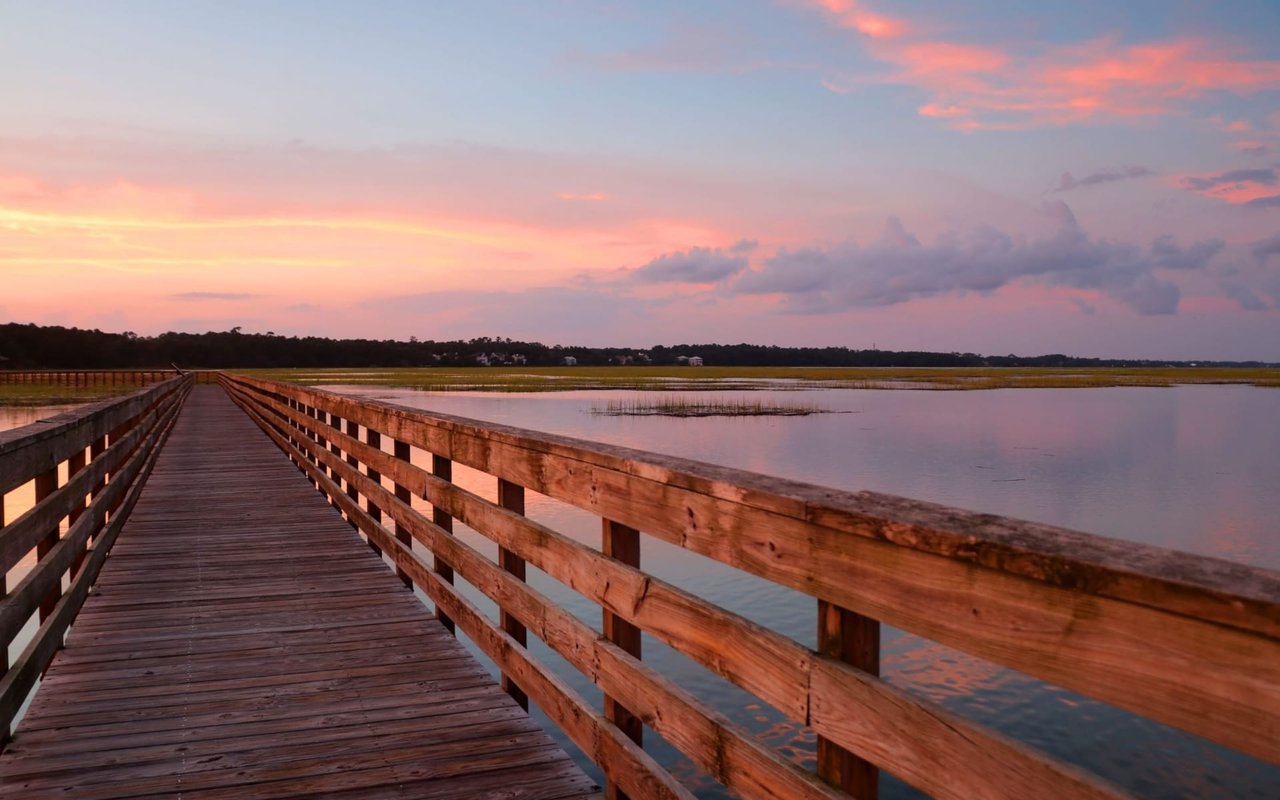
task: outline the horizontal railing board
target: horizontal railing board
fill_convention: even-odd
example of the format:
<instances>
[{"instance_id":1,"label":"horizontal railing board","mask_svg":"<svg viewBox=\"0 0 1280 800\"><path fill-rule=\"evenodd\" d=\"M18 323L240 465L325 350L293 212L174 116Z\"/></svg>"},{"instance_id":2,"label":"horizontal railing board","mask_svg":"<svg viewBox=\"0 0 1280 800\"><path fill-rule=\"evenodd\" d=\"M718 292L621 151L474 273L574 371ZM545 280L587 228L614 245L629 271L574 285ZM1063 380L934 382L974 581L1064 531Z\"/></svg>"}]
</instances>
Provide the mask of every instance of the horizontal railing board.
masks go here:
<instances>
[{"instance_id":1,"label":"horizontal railing board","mask_svg":"<svg viewBox=\"0 0 1280 800\"><path fill-rule=\"evenodd\" d=\"M442 555L461 576L529 628L581 672L627 704L633 705L655 731L676 745L730 789L760 797L833 798L843 796L802 771L784 757L759 745L749 734L666 679L602 638L599 634L465 544L449 535L329 451L315 450L317 457L330 468L333 474L359 490L400 526L404 527L431 552Z\"/></svg>"},{"instance_id":2,"label":"horizontal railing board","mask_svg":"<svg viewBox=\"0 0 1280 800\"><path fill-rule=\"evenodd\" d=\"M21 427L0 432L0 493L5 493L33 479L35 475L53 468L144 410L158 399L174 391L182 382L182 377L149 386L122 397L109 398Z\"/></svg>"},{"instance_id":3,"label":"horizontal railing board","mask_svg":"<svg viewBox=\"0 0 1280 800\"><path fill-rule=\"evenodd\" d=\"M358 400L326 392L247 379L242 382L264 393L278 392L405 441L832 603L1207 737L1269 761L1280 763L1280 642L1273 636L1280 603L1269 601L1280 581L1275 572L1067 531L1068 537L1098 544L1095 552L1137 554L1120 560L1136 571L1121 575L1108 563L1075 562L1054 575L1088 571L1116 577L1112 581L1042 580L1028 572L1031 564L1055 563L1053 550L1006 560L1013 572L990 567L962 555L999 548L972 531L946 533L954 548L939 551L938 537L925 536L913 523L838 511L833 497L854 508L868 495L811 487L706 465ZM996 517L947 509L949 519L969 520L976 532ZM1155 564L1200 564L1169 577L1150 572ZM1091 593L1089 589L1132 593L1135 585L1158 588L1131 598ZM1238 582L1245 593L1237 596L1227 574L1253 576ZM806 493L827 499L823 507L796 498ZM924 543L922 550L879 535L890 530L898 540ZM768 493L775 483L788 486L791 497ZM1151 606L1152 597L1162 597L1169 609ZM1028 530L1059 531L1028 523Z\"/></svg>"},{"instance_id":4,"label":"horizontal railing board","mask_svg":"<svg viewBox=\"0 0 1280 800\"><path fill-rule=\"evenodd\" d=\"M454 622L505 672L511 674L546 714L615 781L634 797L692 799L692 795L671 778L652 758L589 707L577 693L530 656L511 636L489 620L451 585L447 583L393 534L377 523L326 474L289 442L287 436L273 427L242 396L231 395L260 426L314 481L399 568L405 571L437 606L447 610ZM347 467L326 448L316 448L315 453Z\"/></svg>"},{"instance_id":5,"label":"horizontal railing board","mask_svg":"<svg viewBox=\"0 0 1280 800\"><path fill-rule=\"evenodd\" d=\"M140 423L75 474L52 494L41 500L17 518L0 528L0 573L8 571L65 517L80 506L91 489L104 480L108 472L117 470L148 430L149 424L163 409L153 407L137 418Z\"/></svg>"},{"instance_id":6,"label":"horizontal railing board","mask_svg":"<svg viewBox=\"0 0 1280 800\"><path fill-rule=\"evenodd\" d=\"M1007 796L1032 796L1052 790L1057 796L1116 797L1120 792L1075 769L1058 764L1040 754L864 674L844 686L823 685L844 701L843 710L911 706L911 721L934 735L902 735L892 740L894 755L887 755L885 741L868 739L829 711L839 703L824 702L826 713L815 724L810 715L814 663L823 662L826 676L847 669L774 632L606 556L539 523L505 509L344 434L331 434L340 447L502 546L507 547L554 578L643 629L690 658L754 694L792 718L855 750L876 752L879 766L903 774L902 763L914 765L906 779L937 797L973 797L974 784L918 765L941 761L986 763L979 785L988 788L998 783ZM361 492L406 528L422 530L411 508L362 476L345 470L326 452L317 452L318 458L339 471L340 478L356 482ZM283 418L316 433L322 423L275 400L266 400L266 406ZM453 564L455 543L423 532L418 539ZM888 731L910 731L911 724L887 724ZM461 574L474 584L474 575Z\"/></svg>"},{"instance_id":7,"label":"horizontal railing board","mask_svg":"<svg viewBox=\"0 0 1280 800\"><path fill-rule=\"evenodd\" d=\"M43 620L32 639L0 681L0 738L6 738L11 724L34 684L62 645L64 636L88 594L115 539L136 502L155 463L164 440L172 429L177 413L155 424L156 442L147 449L138 451L137 458L141 459L141 466L134 480L127 484L128 489L108 524L98 532L69 588L61 596L50 614ZM179 406L189 384L174 384L183 394L175 398L174 407Z\"/></svg>"},{"instance_id":8,"label":"horizontal railing board","mask_svg":"<svg viewBox=\"0 0 1280 800\"><path fill-rule=\"evenodd\" d=\"M175 404L159 415L158 423L148 430L138 427L138 431L148 434L142 441L142 448L120 469L112 474L116 476L93 500L81 516L43 557L35 563L25 577L0 601L0 642L9 643L50 590L60 589L61 578L85 546L90 536L105 524L108 509L123 499L126 490L130 488L146 461L146 457L179 410ZM133 445L139 444L135 437Z\"/></svg>"},{"instance_id":9,"label":"horizontal railing board","mask_svg":"<svg viewBox=\"0 0 1280 800\"><path fill-rule=\"evenodd\" d=\"M319 473L327 468L334 477L347 483L349 497L352 486L395 519L398 527L407 527L431 550L455 565L459 573L528 625L607 692L619 694L621 702L635 704L649 723L678 707L670 693L647 696L636 688L646 684L633 673L618 677L620 653L598 649L610 645L593 632L574 631L583 623L558 621L550 630L545 604L520 605L520 597L531 590L503 575L492 563L452 539L382 487L349 466L352 456L445 510L599 603L609 591L630 586L637 601L621 603L620 615L643 624L636 609L662 608L648 603L664 594L665 584L610 559L517 514L502 509L368 445L274 399L235 390L244 401L257 403L272 416L270 433L280 444L287 438L297 440L315 456L315 465L298 450L294 460ZM898 736L876 748L824 720L822 724L838 739L878 753L885 767L906 773L910 781L940 797L969 797L997 791L995 797L1051 792L1058 796L1089 797L1120 797L1122 793L1073 768L1052 761L945 712L890 689L866 675L867 683L855 681L838 695L849 702L843 710L902 704L914 707L914 715L934 736ZM687 729L697 729L700 718L715 731L714 712L704 708L704 715L683 716L683 729L658 731L675 744L693 748L694 760L731 788L755 787L747 795L770 796L759 789L765 785L773 795L780 791L775 778L752 783L753 770L725 764L724 734L704 733L702 751L697 750L698 739L689 740ZM964 763L976 760L988 769L960 779L944 779L937 770L919 769L917 765L932 762ZM786 643L782 650L805 667L816 655L788 639L758 628L757 641ZM495 519L534 538L527 541L495 535ZM721 646L737 641L748 628L719 630ZM544 547L553 542L561 548L544 557L526 546L531 540ZM588 575L605 585L597 595L582 586ZM789 677L809 684L808 668L795 677L779 672L779 682L786 684ZM719 742L718 761L707 759L707 741ZM738 757L756 752L747 738L728 738L748 747ZM915 756L884 755L897 747L913 752ZM867 684L880 685L879 691L860 698L858 692L867 690ZM477 584L477 568L484 570L489 578ZM347 455L346 461L331 451L334 444ZM674 636L669 643L681 650L681 637ZM576 569L564 565L585 560L589 562ZM601 661L615 666L613 671L599 669ZM313 442L321 437L327 441L323 449ZM496 585L516 594L497 593ZM795 786L781 794L797 795ZM267 425L266 418L255 414L261 425ZM899 724L898 731L905 732L909 726ZM681 595L672 586L671 597ZM554 642L570 642L559 648ZM483 523L475 514L485 514ZM832 662L832 669L844 668Z\"/></svg>"},{"instance_id":10,"label":"horizontal railing board","mask_svg":"<svg viewBox=\"0 0 1280 800\"><path fill-rule=\"evenodd\" d=\"M323 404L330 412L414 444L423 449L531 488L550 479L538 476L539 456L552 456L611 471L852 534L971 563L1080 592L1120 599L1280 637L1280 572L1047 525L969 511L875 492L851 492L670 456L432 412L310 388L236 375L236 380L265 392L284 392L310 405ZM514 449L494 452L501 445Z\"/></svg>"}]
</instances>

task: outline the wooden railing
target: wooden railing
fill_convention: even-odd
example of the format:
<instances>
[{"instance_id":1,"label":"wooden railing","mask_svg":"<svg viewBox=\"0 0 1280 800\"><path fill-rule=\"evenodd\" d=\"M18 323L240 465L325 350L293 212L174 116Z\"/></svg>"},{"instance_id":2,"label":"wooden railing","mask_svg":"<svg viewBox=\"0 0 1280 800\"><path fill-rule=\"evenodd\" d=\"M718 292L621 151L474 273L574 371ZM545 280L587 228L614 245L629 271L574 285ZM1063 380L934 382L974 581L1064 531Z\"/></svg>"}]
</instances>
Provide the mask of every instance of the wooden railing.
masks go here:
<instances>
[{"instance_id":1,"label":"wooden railing","mask_svg":"<svg viewBox=\"0 0 1280 800\"><path fill-rule=\"evenodd\" d=\"M1121 789L878 679L878 625L884 622L1280 764L1280 573L870 492L849 493L674 458L479 422L238 375L224 375L223 384L238 403L398 570L433 601L441 618L470 637L497 665L512 696L533 701L603 770L612 794L640 798L690 795L640 747L642 726L650 727L731 791L743 797L874 797L880 768L937 797L1099 798L1125 796ZM640 570L639 531L815 597L819 650L815 651ZM640 629L742 688L814 732L819 742L817 773L807 771L641 660ZM602 548L595 549L523 516L523 487L593 512L603 519ZM601 634L522 581L529 563L602 607ZM525 648L531 632L604 690L604 711L592 708ZM486 472L498 482L497 504L451 483L453 462ZM454 519L498 543L496 562L451 535ZM455 574L498 603L500 619L491 621L453 585ZM414 448L432 455L430 470L411 463ZM431 502L431 518L411 508L411 496ZM415 542L433 555L429 565L412 549Z\"/></svg>"},{"instance_id":2,"label":"wooden railing","mask_svg":"<svg viewBox=\"0 0 1280 800\"><path fill-rule=\"evenodd\" d=\"M114 386L144 385L171 379L178 374L176 370L109 369L111 370L0 370L0 385L52 385L68 387Z\"/></svg>"},{"instance_id":3,"label":"wooden railing","mask_svg":"<svg viewBox=\"0 0 1280 800\"><path fill-rule=\"evenodd\" d=\"M124 396L95 403L24 427L0 433L0 598L0 746L8 739L14 719L31 690L61 645L115 538L133 506L191 384L192 377L180 377L155 384ZM34 482L34 506L14 518L5 517L3 495L28 482ZM8 648L34 615L39 628L11 665L8 661ZM6 582L9 575L34 550L36 562L10 587Z\"/></svg>"}]
</instances>

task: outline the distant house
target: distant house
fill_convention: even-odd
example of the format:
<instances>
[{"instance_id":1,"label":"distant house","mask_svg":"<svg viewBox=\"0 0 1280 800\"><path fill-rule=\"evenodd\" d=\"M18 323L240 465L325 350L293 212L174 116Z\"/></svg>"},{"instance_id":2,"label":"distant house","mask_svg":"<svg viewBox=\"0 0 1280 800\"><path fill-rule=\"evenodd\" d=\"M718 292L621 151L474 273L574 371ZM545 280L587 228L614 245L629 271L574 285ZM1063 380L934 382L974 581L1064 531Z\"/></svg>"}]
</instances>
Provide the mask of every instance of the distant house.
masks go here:
<instances>
[{"instance_id":1,"label":"distant house","mask_svg":"<svg viewBox=\"0 0 1280 800\"><path fill-rule=\"evenodd\" d=\"M690 356L687 360L687 365L693 367L699 367L703 366L704 362L702 358L697 356Z\"/></svg>"},{"instance_id":2,"label":"distant house","mask_svg":"<svg viewBox=\"0 0 1280 800\"><path fill-rule=\"evenodd\" d=\"M475 356L475 360L478 365L483 366L490 366L490 360L488 354L480 353Z\"/></svg>"},{"instance_id":3,"label":"distant house","mask_svg":"<svg viewBox=\"0 0 1280 800\"><path fill-rule=\"evenodd\" d=\"M577 359L572 356L564 356L562 363L567 366L573 366L577 365Z\"/></svg>"},{"instance_id":4,"label":"distant house","mask_svg":"<svg viewBox=\"0 0 1280 800\"><path fill-rule=\"evenodd\" d=\"M676 363L680 365L687 365L689 360L688 356L681 355L676 357Z\"/></svg>"},{"instance_id":5,"label":"distant house","mask_svg":"<svg viewBox=\"0 0 1280 800\"><path fill-rule=\"evenodd\" d=\"M527 363L527 359L524 354L516 353L510 356L510 363L513 365L524 365Z\"/></svg>"}]
</instances>

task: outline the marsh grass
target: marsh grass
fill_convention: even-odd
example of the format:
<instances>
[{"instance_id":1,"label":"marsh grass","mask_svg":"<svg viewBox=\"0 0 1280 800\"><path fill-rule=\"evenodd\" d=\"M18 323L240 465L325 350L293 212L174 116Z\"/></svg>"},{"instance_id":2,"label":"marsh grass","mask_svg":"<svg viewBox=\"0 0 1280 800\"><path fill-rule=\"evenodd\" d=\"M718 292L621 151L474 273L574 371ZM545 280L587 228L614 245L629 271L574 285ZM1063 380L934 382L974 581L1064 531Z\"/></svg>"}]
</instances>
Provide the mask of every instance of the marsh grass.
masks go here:
<instances>
[{"instance_id":1,"label":"marsh grass","mask_svg":"<svg viewBox=\"0 0 1280 800\"><path fill-rule=\"evenodd\" d=\"M140 384L136 385L73 387L54 385L34 385L26 384L10 385L0 384L0 406L37 406L87 403L140 388Z\"/></svg>"},{"instance_id":2,"label":"marsh grass","mask_svg":"<svg viewBox=\"0 0 1280 800\"><path fill-rule=\"evenodd\" d=\"M835 413L812 404L793 402L773 402L743 398L692 398L686 395L619 400L613 400L591 406L588 413L601 416L655 416L678 417L744 416L803 416L822 413Z\"/></svg>"},{"instance_id":3,"label":"marsh grass","mask_svg":"<svg viewBox=\"0 0 1280 800\"><path fill-rule=\"evenodd\" d=\"M1280 369L1274 368L1046 368L903 368L681 367L547 367L477 368L411 368L250 370L261 377L313 385L356 385L404 388L444 392L464 391L527 392L612 389L668 392L843 388L890 390L976 390L1022 388L1164 387L1187 384L1240 384L1280 388Z\"/></svg>"}]
</instances>

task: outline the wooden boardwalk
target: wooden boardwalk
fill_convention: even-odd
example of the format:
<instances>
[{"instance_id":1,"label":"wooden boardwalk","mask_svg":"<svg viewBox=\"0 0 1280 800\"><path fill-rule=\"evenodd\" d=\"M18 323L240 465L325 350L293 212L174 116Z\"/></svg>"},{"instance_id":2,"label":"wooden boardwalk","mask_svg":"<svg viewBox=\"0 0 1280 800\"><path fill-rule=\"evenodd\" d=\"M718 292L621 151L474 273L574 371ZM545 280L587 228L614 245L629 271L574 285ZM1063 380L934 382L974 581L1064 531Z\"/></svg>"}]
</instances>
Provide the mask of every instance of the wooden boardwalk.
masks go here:
<instances>
[{"instance_id":1,"label":"wooden boardwalk","mask_svg":"<svg viewBox=\"0 0 1280 800\"><path fill-rule=\"evenodd\" d=\"M458 798L576 798L598 795L598 788L437 621L218 386L196 386L103 572L0 763L0 797L116 798L121 797L243 798L247 797Z\"/></svg>"}]
</instances>

